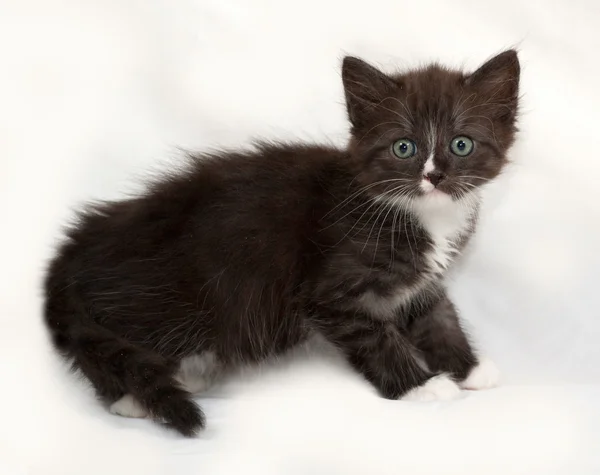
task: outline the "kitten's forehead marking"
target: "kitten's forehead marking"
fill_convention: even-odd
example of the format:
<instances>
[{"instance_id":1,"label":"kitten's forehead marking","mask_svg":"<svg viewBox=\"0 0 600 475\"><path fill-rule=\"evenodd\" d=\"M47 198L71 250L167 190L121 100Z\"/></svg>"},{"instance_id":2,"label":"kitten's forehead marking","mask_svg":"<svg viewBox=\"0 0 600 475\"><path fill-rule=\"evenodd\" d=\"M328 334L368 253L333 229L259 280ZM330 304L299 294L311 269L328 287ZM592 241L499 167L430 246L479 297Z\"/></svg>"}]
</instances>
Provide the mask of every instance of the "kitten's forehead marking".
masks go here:
<instances>
[{"instance_id":1,"label":"kitten's forehead marking","mask_svg":"<svg viewBox=\"0 0 600 475\"><path fill-rule=\"evenodd\" d=\"M428 146L429 148L430 156L433 156L435 150L436 144L436 127L434 123L430 121L428 127L427 132Z\"/></svg>"},{"instance_id":2,"label":"kitten's forehead marking","mask_svg":"<svg viewBox=\"0 0 600 475\"><path fill-rule=\"evenodd\" d=\"M427 132L429 154L423 168L423 177L434 171L436 167L434 161L436 141L436 132L435 127L433 123L429 123L429 126ZM434 187L430 182L422 178L420 184L421 189L426 192L431 191Z\"/></svg>"},{"instance_id":3,"label":"kitten's forehead marking","mask_svg":"<svg viewBox=\"0 0 600 475\"><path fill-rule=\"evenodd\" d=\"M424 178L427 174L435 170L435 165L433 162L434 153L431 153L425 163L423 170L423 176L420 181L420 188L425 192L430 192L435 188L433 184L429 181Z\"/></svg>"},{"instance_id":4,"label":"kitten's forehead marking","mask_svg":"<svg viewBox=\"0 0 600 475\"><path fill-rule=\"evenodd\" d=\"M424 176L431 172L435 171L434 157L434 153L432 151L424 164L423 173Z\"/></svg>"}]
</instances>

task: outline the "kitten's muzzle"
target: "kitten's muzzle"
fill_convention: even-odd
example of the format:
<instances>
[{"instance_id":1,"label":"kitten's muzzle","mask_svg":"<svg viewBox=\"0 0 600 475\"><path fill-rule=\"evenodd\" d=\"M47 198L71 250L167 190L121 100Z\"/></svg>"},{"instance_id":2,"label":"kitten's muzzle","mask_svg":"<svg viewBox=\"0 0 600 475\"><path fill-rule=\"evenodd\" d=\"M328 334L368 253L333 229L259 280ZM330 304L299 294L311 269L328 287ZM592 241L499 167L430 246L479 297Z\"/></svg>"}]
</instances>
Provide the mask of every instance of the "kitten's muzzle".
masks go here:
<instances>
[{"instance_id":1,"label":"kitten's muzzle","mask_svg":"<svg viewBox=\"0 0 600 475\"><path fill-rule=\"evenodd\" d=\"M433 186L437 187L439 183L443 181L446 177L447 176L443 173L438 171L433 171L424 175L424 179L430 182Z\"/></svg>"}]
</instances>

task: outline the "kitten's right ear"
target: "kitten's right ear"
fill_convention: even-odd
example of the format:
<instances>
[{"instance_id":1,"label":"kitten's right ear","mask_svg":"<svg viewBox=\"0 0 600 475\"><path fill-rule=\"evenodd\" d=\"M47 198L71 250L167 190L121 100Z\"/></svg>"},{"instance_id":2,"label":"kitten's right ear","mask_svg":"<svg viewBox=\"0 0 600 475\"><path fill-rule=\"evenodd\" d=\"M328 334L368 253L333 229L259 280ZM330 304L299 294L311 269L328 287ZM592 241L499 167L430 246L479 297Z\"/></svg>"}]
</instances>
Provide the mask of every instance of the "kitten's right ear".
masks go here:
<instances>
[{"instance_id":1,"label":"kitten's right ear","mask_svg":"<svg viewBox=\"0 0 600 475\"><path fill-rule=\"evenodd\" d=\"M467 78L465 83L475 89L484 102L485 101L496 118L510 122L514 121L517 113L519 88L520 66L517 52L514 50L508 50L501 53L489 60Z\"/></svg>"},{"instance_id":2,"label":"kitten's right ear","mask_svg":"<svg viewBox=\"0 0 600 475\"><path fill-rule=\"evenodd\" d=\"M343 60L342 69L342 77L345 93L347 110L349 119L353 126L358 127L363 126L371 110L381 103L385 98L390 96L397 87L396 83L388 76L374 67L358 58L350 56L346 56Z\"/></svg>"}]
</instances>

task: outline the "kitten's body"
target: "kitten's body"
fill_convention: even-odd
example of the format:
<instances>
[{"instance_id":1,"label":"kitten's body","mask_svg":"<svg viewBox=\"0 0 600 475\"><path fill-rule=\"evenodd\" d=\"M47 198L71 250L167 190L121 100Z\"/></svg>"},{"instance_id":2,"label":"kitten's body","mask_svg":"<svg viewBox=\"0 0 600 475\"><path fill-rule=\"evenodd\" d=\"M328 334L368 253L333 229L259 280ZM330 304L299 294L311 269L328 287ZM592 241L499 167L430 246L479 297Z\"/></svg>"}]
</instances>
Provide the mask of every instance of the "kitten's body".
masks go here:
<instances>
[{"instance_id":1,"label":"kitten's body","mask_svg":"<svg viewBox=\"0 0 600 475\"><path fill-rule=\"evenodd\" d=\"M157 183L141 198L98 206L87 211L52 264L46 284L46 319L57 347L89 378L101 398L112 405L113 412L134 416L152 415L189 436L203 423L201 413L187 393L201 391L225 369L281 353L316 332L338 346L350 361L385 397L397 398L445 371L457 381L465 380L477 362L461 329L454 308L443 291L443 274L473 233L479 202L478 185L496 176L504 162L504 152L512 142L514 113L505 125L491 113L468 114L468 107L490 107L464 95L449 95L469 76L434 68L402 77L404 89L419 88L402 100L402 115L392 108L399 98L388 92L395 81L352 59L345 61L344 77L354 138L347 150L314 146L260 145L254 151L193 158L188 170ZM461 133L490 140L489 151L483 142L474 158L482 163L477 172L470 170L467 185L443 191L431 190L421 174L443 168L450 178L452 165L437 152L448 140L444 126L450 120ZM398 170L385 154L391 137L415 134L427 129L428 154ZM497 122L493 145L480 116ZM509 53L508 66L516 64L514 53ZM489 165L492 154L497 163Z\"/></svg>"}]
</instances>

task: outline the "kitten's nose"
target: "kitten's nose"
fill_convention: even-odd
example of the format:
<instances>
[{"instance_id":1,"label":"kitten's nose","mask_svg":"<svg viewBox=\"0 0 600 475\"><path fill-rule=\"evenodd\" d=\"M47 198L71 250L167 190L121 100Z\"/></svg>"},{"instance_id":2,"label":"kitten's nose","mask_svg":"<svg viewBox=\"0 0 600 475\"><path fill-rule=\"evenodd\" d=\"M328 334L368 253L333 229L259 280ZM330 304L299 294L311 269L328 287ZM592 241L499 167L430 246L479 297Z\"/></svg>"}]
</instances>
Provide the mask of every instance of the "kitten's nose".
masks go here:
<instances>
[{"instance_id":1,"label":"kitten's nose","mask_svg":"<svg viewBox=\"0 0 600 475\"><path fill-rule=\"evenodd\" d=\"M433 185L437 187L437 186L441 181L445 179L446 175L444 173L437 171L433 171L428 173L423 177L427 180L430 181Z\"/></svg>"}]
</instances>

